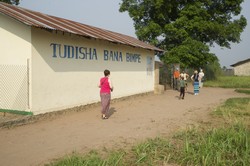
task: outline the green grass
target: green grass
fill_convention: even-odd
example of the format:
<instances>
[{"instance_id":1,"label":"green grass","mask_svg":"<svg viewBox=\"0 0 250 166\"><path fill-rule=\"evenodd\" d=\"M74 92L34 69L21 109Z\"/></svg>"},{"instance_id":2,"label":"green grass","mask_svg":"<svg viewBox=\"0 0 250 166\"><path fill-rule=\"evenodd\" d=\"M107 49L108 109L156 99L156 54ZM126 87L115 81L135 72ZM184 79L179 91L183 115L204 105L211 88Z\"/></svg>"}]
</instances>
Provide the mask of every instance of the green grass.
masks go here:
<instances>
[{"instance_id":1,"label":"green grass","mask_svg":"<svg viewBox=\"0 0 250 166\"><path fill-rule=\"evenodd\" d=\"M250 126L250 98L246 97L244 98L233 98L229 99L222 105L216 108L214 112L213 111L213 115L217 116L222 117L227 121L240 121L245 124L245 125Z\"/></svg>"},{"instance_id":2,"label":"green grass","mask_svg":"<svg viewBox=\"0 0 250 166\"><path fill-rule=\"evenodd\" d=\"M4 109L0 109L0 112L8 113L22 115L33 115L33 113L31 112L24 111L14 110Z\"/></svg>"},{"instance_id":3,"label":"green grass","mask_svg":"<svg viewBox=\"0 0 250 166\"><path fill-rule=\"evenodd\" d=\"M223 76L219 77L217 80L211 81L206 81L204 82L204 86L210 87L214 87L231 88L250 88L250 76Z\"/></svg>"},{"instance_id":4,"label":"green grass","mask_svg":"<svg viewBox=\"0 0 250 166\"><path fill-rule=\"evenodd\" d=\"M131 153L130 161L129 165L153 165L151 166L158 165L164 165L162 164L167 163L171 160L174 153L174 147L167 139L158 137L158 138L153 139L149 139L146 141L133 147Z\"/></svg>"},{"instance_id":5,"label":"green grass","mask_svg":"<svg viewBox=\"0 0 250 166\"><path fill-rule=\"evenodd\" d=\"M250 89L236 89L235 91L239 93L241 93L250 94Z\"/></svg>"},{"instance_id":6,"label":"green grass","mask_svg":"<svg viewBox=\"0 0 250 166\"><path fill-rule=\"evenodd\" d=\"M213 166L222 165L230 166L245 165L250 165L250 133L244 126L239 124L236 124L229 127L224 128L214 129L204 132L197 130L186 132L185 136L185 140L183 145L181 149L182 150L178 152L179 156L176 161L179 165L209 165Z\"/></svg>"},{"instance_id":7,"label":"green grass","mask_svg":"<svg viewBox=\"0 0 250 166\"><path fill-rule=\"evenodd\" d=\"M96 151L90 151L88 154L84 155L73 153L72 155L62 158L64 159L59 160L54 163L48 165L59 166L106 166L110 165L114 166L123 165L123 160L125 153L125 151L119 150L120 151L116 150L118 151L113 151L108 154L108 156L104 157L102 157L102 154L101 154Z\"/></svg>"}]
</instances>

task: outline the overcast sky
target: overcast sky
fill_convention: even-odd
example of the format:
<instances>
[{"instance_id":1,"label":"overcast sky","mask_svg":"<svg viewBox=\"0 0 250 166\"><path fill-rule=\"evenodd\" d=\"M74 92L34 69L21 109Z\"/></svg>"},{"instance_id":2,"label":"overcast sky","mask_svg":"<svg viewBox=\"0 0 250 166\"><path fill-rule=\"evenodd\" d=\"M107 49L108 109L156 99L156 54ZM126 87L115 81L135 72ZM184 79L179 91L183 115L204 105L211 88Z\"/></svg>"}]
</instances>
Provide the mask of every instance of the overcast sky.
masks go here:
<instances>
[{"instance_id":1,"label":"overcast sky","mask_svg":"<svg viewBox=\"0 0 250 166\"><path fill-rule=\"evenodd\" d=\"M132 19L129 17L128 13L119 13L119 4L122 0L57 0L21 0L19 6L24 8L59 17L68 19L82 23L116 32L124 34L131 36L136 37ZM250 0L246 0L242 5L242 13L247 19L249 24L244 31L241 36L242 41L238 44L232 44L230 49L222 49L218 47L212 48L211 47L211 51L215 53L218 57L220 61L221 67L225 66L230 69L230 65L242 60L250 58Z\"/></svg>"}]
</instances>

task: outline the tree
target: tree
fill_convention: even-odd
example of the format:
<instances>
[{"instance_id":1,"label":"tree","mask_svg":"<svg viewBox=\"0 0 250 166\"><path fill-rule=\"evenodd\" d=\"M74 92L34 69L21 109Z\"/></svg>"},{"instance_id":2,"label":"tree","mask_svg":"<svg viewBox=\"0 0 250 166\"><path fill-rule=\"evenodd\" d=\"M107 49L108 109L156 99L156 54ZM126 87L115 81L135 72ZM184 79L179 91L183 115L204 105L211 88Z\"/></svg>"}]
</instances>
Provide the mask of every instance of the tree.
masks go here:
<instances>
[{"instance_id":1,"label":"tree","mask_svg":"<svg viewBox=\"0 0 250 166\"><path fill-rule=\"evenodd\" d=\"M15 5L19 5L20 0L0 0L0 2L5 2L6 3Z\"/></svg>"},{"instance_id":2,"label":"tree","mask_svg":"<svg viewBox=\"0 0 250 166\"><path fill-rule=\"evenodd\" d=\"M133 19L137 37L141 40L155 45L167 51L160 58L166 63L180 63L182 67L191 67L196 68L204 66L204 65L218 60L214 53L210 53L210 47L216 44L222 47L230 48L230 43L240 43L240 36L247 24L246 18L243 16L239 16L241 9L241 4L244 0L122 0L120 7L120 12L128 11L129 15Z\"/></svg>"},{"instance_id":3,"label":"tree","mask_svg":"<svg viewBox=\"0 0 250 166\"><path fill-rule=\"evenodd\" d=\"M218 60L216 60L213 62L205 65L204 68L205 78L208 80L215 80L220 76L222 75L222 70L220 66L220 64Z\"/></svg>"}]
</instances>

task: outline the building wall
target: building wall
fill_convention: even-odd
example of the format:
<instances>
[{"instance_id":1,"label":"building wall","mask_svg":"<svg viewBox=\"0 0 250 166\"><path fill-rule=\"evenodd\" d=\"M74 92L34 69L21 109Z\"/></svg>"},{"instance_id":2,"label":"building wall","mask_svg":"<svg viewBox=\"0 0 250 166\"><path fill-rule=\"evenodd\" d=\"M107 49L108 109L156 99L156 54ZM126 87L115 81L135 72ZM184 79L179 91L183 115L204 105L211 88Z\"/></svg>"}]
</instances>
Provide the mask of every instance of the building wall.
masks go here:
<instances>
[{"instance_id":1,"label":"building wall","mask_svg":"<svg viewBox=\"0 0 250 166\"><path fill-rule=\"evenodd\" d=\"M27 26L8 17L0 14L0 48L1 52L0 55L0 109L20 110L25 111L29 109L28 90L28 65L31 55L31 29Z\"/></svg>"},{"instance_id":2,"label":"building wall","mask_svg":"<svg viewBox=\"0 0 250 166\"><path fill-rule=\"evenodd\" d=\"M17 65L26 65L27 61L27 59L31 57L31 31L30 27L27 26L1 14L0 15L0 42L1 40L0 49L1 49L0 64Z\"/></svg>"},{"instance_id":3,"label":"building wall","mask_svg":"<svg viewBox=\"0 0 250 166\"><path fill-rule=\"evenodd\" d=\"M235 66L234 69L234 75L243 76L250 76L250 62L248 62L243 64L242 64L238 66Z\"/></svg>"},{"instance_id":4,"label":"building wall","mask_svg":"<svg viewBox=\"0 0 250 166\"><path fill-rule=\"evenodd\" d=\"M62 32L49 31L34 28L32 31L32 77L31 75L32 83L32 111L36 114L67 108L75 106L88 104L100 101L99 90L98 86L100 77L103 77L103 73L104 69L109 69L111 72L111 78L114 85L114 92L112 92L112 98L118 98L135 94L149 92L154 90L154 52L148 50L126 46L105 41L86 38ZM130 58L134 56L134 60Z\"/></svg>"}]
</instances>

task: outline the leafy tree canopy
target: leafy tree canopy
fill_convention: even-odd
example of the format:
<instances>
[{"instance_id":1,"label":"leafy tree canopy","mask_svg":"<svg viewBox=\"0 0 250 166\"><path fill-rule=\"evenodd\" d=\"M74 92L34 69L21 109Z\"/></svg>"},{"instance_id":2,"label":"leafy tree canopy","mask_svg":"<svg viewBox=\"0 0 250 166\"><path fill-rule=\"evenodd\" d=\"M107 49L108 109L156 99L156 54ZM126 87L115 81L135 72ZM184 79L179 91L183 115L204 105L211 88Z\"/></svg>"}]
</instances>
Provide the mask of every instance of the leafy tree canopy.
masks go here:
<instances>
[{"instance_id":1,"label":"leafy tree canopy","mask_svg":"<svg viewBox=\"0 0 250 166\"><path fill-rule=\"evenodd\" d=\"M155 45L165 50L167 50L161 58L165 63L180 63L182 67L201 67L209 63L213 63L217 58L214 53L210 53L210 47L216 44L222 47L230 48L230 43L240 43L240 36L247 24L246 18L243 15L239 16L242 9L240 5L245 0L122 0L120 7L120 12L124 12L127 11L134 22L137 37L141 40Z\"/></svg>"},{"instance_id":2,"label":"leafy tree canopy","mask_svg":"<svg viewBox=\"0 0 250 166\"><path fill-rule=\"evenodd\" d=\"M15 5L19 5L20 0L0 0L0 2L5 2L6 3Z\"/></svg>"}]
</instances>

